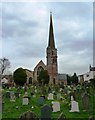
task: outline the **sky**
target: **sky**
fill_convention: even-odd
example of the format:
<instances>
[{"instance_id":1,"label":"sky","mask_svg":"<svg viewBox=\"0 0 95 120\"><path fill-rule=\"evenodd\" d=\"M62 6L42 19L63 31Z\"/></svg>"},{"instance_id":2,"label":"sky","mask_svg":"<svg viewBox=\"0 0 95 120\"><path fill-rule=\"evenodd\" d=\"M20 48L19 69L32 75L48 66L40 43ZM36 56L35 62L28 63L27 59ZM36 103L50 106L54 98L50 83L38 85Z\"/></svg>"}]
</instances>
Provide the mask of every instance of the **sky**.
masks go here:
<instances>
[{"instance_id":1,"label":"sky","mask_svg":"<svg viewBox=\"0 0 95 120\"><path fill-rule=\"evenodd\" d=\"M41 59L46 65L46 50L48 43L50 15L50 10L52 13L53 21L53 25L55 41L55 45L58 51L57 50L58 58L58 72L60 73L64 73L73 74L75 71L79 76L79 74L83 74L89 71L89 64L93 65L93 3L91 2L37 2L4 2L0 8L2 10L2 14L0 18L1 21L2 19L2 28L0 32L0 37L2 40L0 39L0 48L2 47L0 54L1 57L5 57L8 58L11 64L10 71L13 71L18 68L21 67L31 70L33 70L37 64Z\"/></svg>"}]
</instances>

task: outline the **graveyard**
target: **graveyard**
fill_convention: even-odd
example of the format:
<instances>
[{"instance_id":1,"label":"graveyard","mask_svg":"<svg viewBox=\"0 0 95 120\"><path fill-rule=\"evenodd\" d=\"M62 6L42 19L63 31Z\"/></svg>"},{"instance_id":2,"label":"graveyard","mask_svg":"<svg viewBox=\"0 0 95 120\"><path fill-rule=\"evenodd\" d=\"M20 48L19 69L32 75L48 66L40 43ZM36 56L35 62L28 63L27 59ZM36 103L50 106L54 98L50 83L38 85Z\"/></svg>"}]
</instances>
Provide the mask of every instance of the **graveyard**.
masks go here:
<instances>
[{"instance_id":1,"label":"graveyard","mask_svg":"<svg viewBox=\"0 0 95 120\"><path fill-rule=\"evenodd\" d=\"M24 3L22 6L18 5L19 9L17 11L17 5L14 10L13 8L9 14L8 8L4 7L3 14L4 23L3 27L4 37L3 37L5 41L11 40L3 47L6 48L4 56L8 56L8 58L12 58L12 73L7 75L6 71L10 68L10 61L6 58L0 59L0 81L2 85L0 89L0 119L2 116L2 120L11 119L16 120L14 119L27 120L95 120L95 67L89 66L89 72L85 73L86 68L86 64L91 63L92 59L88 59L93 52L87 52L91 50L86 48L90 48L87 26L89 25L89 21L86 25L87 17L82 16L86 19L80 22L79 17L74 17L70 20L69 16L75 14L75 12L71 14L66 14L73 10L74 6L71 10L69 4L67 10L65 9L58 13L54 11L55 23L57 29L58 29L56 38L58 39L57 43L60 50L57 50L57 47L55 43L55 37L54 33L53 24L52 12L50 12L49 19L49 25L48 44L45 51L46 55L46 64L42 61L44 57L42 53L46 40L44 43L46 36L45 30L47 32L44 28L47 24L47 17L43 18L48 12L44 12L44 10L41 10L43 7L37 7L38 11L37 14L34 9L28 11L28 7L24 7ZM72 76L71 74L76 71L81 71L81 76L79 72L79 79L75 72ZM79 7L77 14L81 15L79 12L81 7ZM18 12L19 17L18 17L14 11ZM23 12L24 12L29 16L24 16ZM56 10L57 6L54 6L54 10ZM47 9L44 7L46 10L52 10L51 8ZM59 19L63 20L60 23ZM65 13L68 9L70 11ZM6 22L7 18L9 23ZM88 42L87 46L84 45ZM84 24L86 27L84 30ZM10 53L13 56L9 56ZM34 65L37 61L37 63L34 67ZM10 7L14 8L15 7L9 6ZM62 6L61 8L66 8ZM40 17L42 13L42 18ZM81 23L83 23L81 28ZM33 15L30 14L33 12ZM35 16L39 16L36 18ZM58 64L60 61L60 65ZM23 7L23 9L20 8ZM66 18L63 17L66 16ZM87 54L87 56L84 55ZM81 12L82 13L86 12Z\"/></svg>"},{"instance_id":2,"label":"graveyard","mask_svg":"<svg viewBox=\"0 0 95 120\"><path fill-rule=\"evenodd\" d=\"M49 115L51 119L55 119L57 120L62 113L65 115L66 119L71 120L75 119L74 118L86 120L89 120L90 117L95 117L95 112L94 114L95 106L95 94L92 87L88 87L86 88L89 94L89 99L87 96L83 98L84 90L81 89L81 85L79 89L77 89L76 85L74 89L69 86L65 86L64 88L60 88L59 86L49 86L51 87L45 86L36 86L28 85L26 89L26 87L11 87L2 89L2 96L3 101L2 106L2 120L7 118L20 118L23 113L29 111L33 111L35 114L37 118L44 118L41 116ZM45 105L47 105L50 109L50 113L43 111ZM72 102L76 102L77 103L77 107L75 109L73 105L72 107ZM24 99L28 99L28 101L26 100ZM84 103L82 102L85 101ZM76 87L76 91L75 89Z\"/></svg>"}]
</instances>

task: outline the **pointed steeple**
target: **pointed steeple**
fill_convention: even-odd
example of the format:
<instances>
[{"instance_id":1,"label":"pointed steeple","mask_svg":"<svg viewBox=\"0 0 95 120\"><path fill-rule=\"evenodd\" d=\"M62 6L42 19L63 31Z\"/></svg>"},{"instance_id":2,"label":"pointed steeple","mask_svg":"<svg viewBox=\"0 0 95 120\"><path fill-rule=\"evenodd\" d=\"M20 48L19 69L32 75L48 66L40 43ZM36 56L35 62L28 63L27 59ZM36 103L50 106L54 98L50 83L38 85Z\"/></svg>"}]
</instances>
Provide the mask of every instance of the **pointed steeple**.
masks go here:
<instances>
[{"instance_id":1,"label":"pointed steeple","mask_svg":"<svg viewBox=\"0 0 95 120\"><path fill-rule=\"evenodd\" d=\"M50 23L49 34L49 38L48 47L53 48L55 48L54 36L53 31L53 26L52 17L52 13L50 11Z\"/></svg>"}]
</instances>

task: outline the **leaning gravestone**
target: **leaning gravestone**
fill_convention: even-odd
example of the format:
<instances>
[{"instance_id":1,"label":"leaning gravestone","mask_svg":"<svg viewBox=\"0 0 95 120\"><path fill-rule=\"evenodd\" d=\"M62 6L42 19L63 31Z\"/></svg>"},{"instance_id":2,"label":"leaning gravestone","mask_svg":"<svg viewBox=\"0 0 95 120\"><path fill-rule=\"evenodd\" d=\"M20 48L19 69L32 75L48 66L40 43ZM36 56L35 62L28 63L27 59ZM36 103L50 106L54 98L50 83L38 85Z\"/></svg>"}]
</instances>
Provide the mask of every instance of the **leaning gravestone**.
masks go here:
<instances>
[{"instance_id":1,"label":"leaning gravestone","mask_svg":"<svg viewBox=\"0 0 95 120\"><path fill-rule=\"evenodd\" d=\"M28 112L24 112L20 117L20 120L38 120L38 119L34 112L30 111L26 111Z\"/></svg>"},{"instance_id":2,"label":"leaning gravestone","mask_svg":"<svg viewBox=\"0 0 95 120\"><path fill-rule=\"evenodd\" d=\"M85 111L88 111L90 107L90 95L89 97L88 93L84 93L82 97L82 101L83 105Z\"/></svg>"},{"instance_id":3,"label":"leaning gravestone","mask_svg":"<svg viewBox=\"0 0 95 120\"><path fill-rule=\"evenodd\" d=\"M52 110L50 106L46 105L44 105L41 110L41 120L51 120L51 118Z\"/></svg>"},{"instance_id":4,"label":"leaning gravestone","mask_svg":"<svg viewBox=\"0 0 95 120\"><path fill-rule=\"evenodd\" d=\"M52 104L53 112L57 112L60 111L60 103L58 102L52 102L53 106Z\"/></svg>"},{"instance_id":5,"label":"leaning gravestone","mask_svg":"<svg viewBox=\"0 0 95 120\"><path fill-rule=\"evenodd\" d=\"M63 114L63 112L59 115L58 120L67 120L66 116Z\"/></svg>"}]
</instances>

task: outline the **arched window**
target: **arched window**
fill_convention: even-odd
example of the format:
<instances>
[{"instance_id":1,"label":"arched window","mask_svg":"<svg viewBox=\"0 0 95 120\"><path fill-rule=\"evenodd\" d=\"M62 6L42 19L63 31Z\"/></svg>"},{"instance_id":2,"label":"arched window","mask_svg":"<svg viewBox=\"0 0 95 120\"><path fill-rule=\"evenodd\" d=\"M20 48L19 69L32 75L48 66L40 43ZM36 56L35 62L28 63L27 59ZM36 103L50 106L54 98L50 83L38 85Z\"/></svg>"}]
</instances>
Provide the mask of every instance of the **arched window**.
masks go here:
<instances>
[{"instance_id":1,"label":"arched window","mask_svg":"<svg viewBox=\"0 0 95 120\"><path fill-rule=\"evenodd\" d=\"M32 84L32 77L29 77L29 84Z\"/></svg>"},{"instance_id":2,"label":"arched window","mask_svg":"<svg viewBox=\"0 0 95 120\"><path fill-rule=\"evenodd\" d=\"M41 67L38 67L37 71L37 75L38 77L40 73L43 69L44 70L42 66L40 66Z\"/></svg>"}]
</instances>

